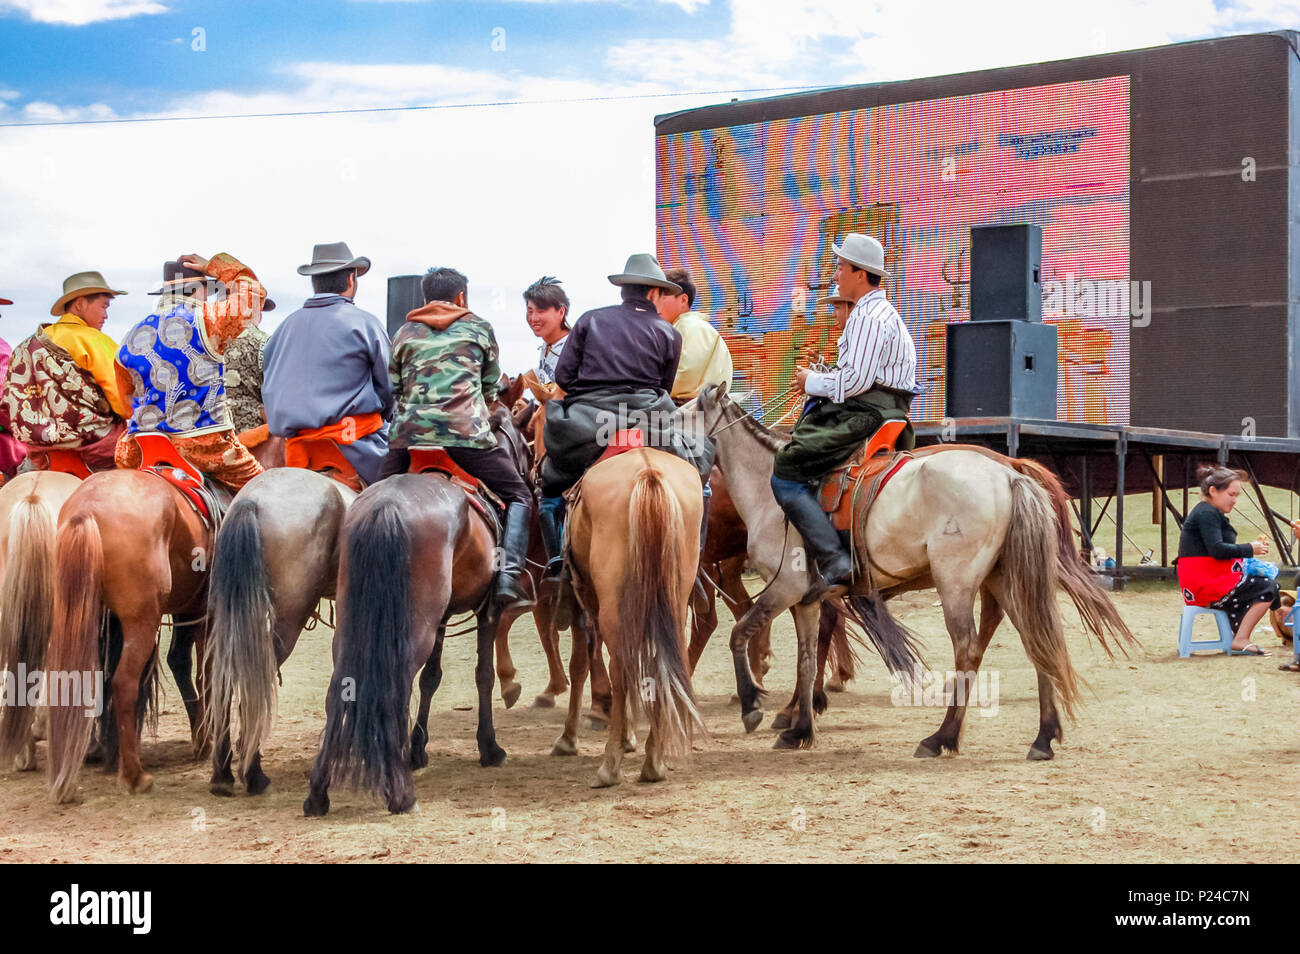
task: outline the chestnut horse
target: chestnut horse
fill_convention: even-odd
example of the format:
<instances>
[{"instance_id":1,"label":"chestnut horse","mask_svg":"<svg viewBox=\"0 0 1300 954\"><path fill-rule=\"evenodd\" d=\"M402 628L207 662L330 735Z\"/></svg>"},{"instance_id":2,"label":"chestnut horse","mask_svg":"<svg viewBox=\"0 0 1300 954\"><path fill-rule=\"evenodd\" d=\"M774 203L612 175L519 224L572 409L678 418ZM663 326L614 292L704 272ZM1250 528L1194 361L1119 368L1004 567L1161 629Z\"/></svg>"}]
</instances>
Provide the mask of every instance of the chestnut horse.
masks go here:
<instances>
[{"instance_id":1,"label":"chestnut horse","mask_svg":"<svg viewBox=\"0 0 1300 954\"><path fill-rule=\"evenodd\" d=\"M506 754L496 741L492 718L493 650L497 619L488 602L494 574L496 540L486 521L474 512L466 492L438 473L395 475L365 489L348 510L341 535L336 628L333 646L334 670L326 696L326 724L303 809L305 816L319 816L329 812L328 790L334 781L347 781L384 800L392 813L409 812L416 804L412 769L425 766L429 705L442 677L441 657L447 621L452 615L473 610L477 623L478 746L481 766L500 766ZM409 706L413 681L421 666L419 711L414 729L410 728Z\"/></svg>"},{"instance_id":2,"label":"chestnut horse","mask_svg":"<svg viewBox=\"0 0 1300 954\"><path fill-rule=\"evenodd\" d=\"M205 712L206 680L201 669L196 692L191 651L196 648L201 662L207 633L205 583L213 533L178 489L156 475L144 471L120 469L93 474L80 484L62 507L56 539L54 620L48 655L48 672L69 676L92 673L103 679L100 736L107 771L117 761L120 784L133 794L150 790L154 778L143 770L140 755L140 726L156 700L158 633L164 614L173 618L173 634L167 658L188 714L195 757L202 757L208 744ZM76 800L77 777L89 747L96 721L89 717L83 684L83 699L60 698L50 688L49 771L52 798L59 803Z\"/></svg>"},{"instance_id":3,"label":"chestnut horse","mask_svg":"<svg viewBox=\"0 0 1300 954\"><path fill-rule=\"evenodd\" d=\"M16 676L22 666L28 674L43 671L53 615L54 599L55 533L61 507L82 482L77 476L54 471L31 471L18 476L0 489L0 672ZM34 722L45 718L27 704L29 685L17 682L15 705L0 706L0 765L14 764L20 772L36 768Z\"/></svg>"},{"instance_id":4,"label":"chestnut horse","mask_svg":"<svg viewBox=\"0 0 1300 954\"><path fill-rule=\"evenodd\" d=\"M617 786L622 759L639 714L646 712L650 724L640 781L659 781L666 777L665 758L688 756L694 730L704 728L695 704L686 657L686 628L688 604L698 564L698 532L703 508L699 474L692 465L671 454L643 447L597 463L587 471L569 517L568 559L576 598L605 646L609 646L612 702L607 744L592 787ZM580 693L575 689L570 699L569 714L555 750L576 751L576 727Z\"/></svg>"}]
</instances>

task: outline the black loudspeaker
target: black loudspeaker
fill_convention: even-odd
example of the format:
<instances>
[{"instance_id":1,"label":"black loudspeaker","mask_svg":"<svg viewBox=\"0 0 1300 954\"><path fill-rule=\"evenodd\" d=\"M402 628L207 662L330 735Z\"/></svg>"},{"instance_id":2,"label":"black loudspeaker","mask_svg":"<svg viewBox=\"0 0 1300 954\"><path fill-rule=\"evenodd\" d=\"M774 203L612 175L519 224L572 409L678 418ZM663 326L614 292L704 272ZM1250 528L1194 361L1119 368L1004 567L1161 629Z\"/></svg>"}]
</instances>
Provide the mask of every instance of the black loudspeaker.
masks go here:
<instances>
[{"instance_id":1,"label":"black loudspeaker","mask_svg":"<svg viewBox=\"0 0 1300 954\"><path fill-rule=\"evenodd\" d=\"M977 226L971 228L970 317L971 321L1008 320L1042 321L1041 259L1042 255L1042 229L1037 225L1020 224L1003 226Z\"/></svg>"},{"instance_id":2,"label":"black loudspeaker","mask_svg":"<svg viewBox=\"0 0 1300 954\"><path fill-rule=\"evenodd\" d=\"M423 294L421 288L421 275L408 275L388 278L387 327L390 338L394 337L404 324L408 313L424 305Z\"/></svg>"},{"instance_id":3,"label":"black loudspeaker","mask_svg":"<svg viewBox=\"0 0 1300 954\"><path fill-rule=\"evenodd\" d=\"M1055 420L1057 416L1057 328L1053 325L1015 320L954 323L946 327L946 416L956 418L987 417L1009 417Z\"/></svg>"}]
</instances>

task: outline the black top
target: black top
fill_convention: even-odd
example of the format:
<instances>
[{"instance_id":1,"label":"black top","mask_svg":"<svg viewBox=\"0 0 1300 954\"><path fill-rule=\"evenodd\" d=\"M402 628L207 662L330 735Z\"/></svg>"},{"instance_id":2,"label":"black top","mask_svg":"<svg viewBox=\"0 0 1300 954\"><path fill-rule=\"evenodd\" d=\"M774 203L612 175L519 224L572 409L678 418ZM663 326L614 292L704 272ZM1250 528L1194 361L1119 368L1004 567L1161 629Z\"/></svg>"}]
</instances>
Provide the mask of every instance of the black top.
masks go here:
<instances>
[{"instance_id":1,"label":"black top","mask_svg":"<svg viewBox=\"0 0 1300 954\"><path fill-rule=\"evenodd\" d=\"M1236 544L1237 533L1226 516L1206 500L1195 506L1184 521L1179 546L1178 557L1211 557L1215 559L1233 559L1253 556L1252 544Z\"/></svg>"},{"instance_id":2,"label":"black top","mask_svg":"<svg viewBox=\"0 0 1300 954\"><path fill-rule=\"evenodd\" d=\"M681 335L671 324L659 316L654 306L645 298L633 298L614 306L588 311L580 317L571 330L555 371L555 381L569 396L611 388L652 388L670 392L673 385L682 347Z\"/></svg>"}]
</instances>

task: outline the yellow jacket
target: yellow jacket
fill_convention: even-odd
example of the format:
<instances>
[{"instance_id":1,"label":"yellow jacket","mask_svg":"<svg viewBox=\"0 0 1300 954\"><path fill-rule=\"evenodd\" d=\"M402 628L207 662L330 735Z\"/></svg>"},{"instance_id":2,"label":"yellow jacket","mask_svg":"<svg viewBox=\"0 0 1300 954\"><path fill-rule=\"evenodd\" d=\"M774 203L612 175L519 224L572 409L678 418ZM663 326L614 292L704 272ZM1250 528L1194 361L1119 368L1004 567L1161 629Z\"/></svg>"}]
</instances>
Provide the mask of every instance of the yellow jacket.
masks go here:
<instances>
[{"instance_id":1,"label":"yellow jacket","mask_svg":"<svg viewBox=\"0 0 1300 954\"><path fill-rule=\"evenodd\" d=\"M124 419L130 419L132 412L132 403L124 394L116 360L118 345L106 334L89 326L80 318L70 313L65 313L58 321L45 326L45 333L56 345L68 352L78 366L88 372L103 391L114 412Z\"/></svg>"},{"instance_id":2,"label":"yellow jacket","mask_svg":"<svg viewBox=\"0 0 1300 954\"><path fill-rule=\"evenodd\" d=\"M707 386L720 383L730 387L733 371L732 359L725 341L703 313L689 312L680 316L673 325L682 338L682 350L671 394L672 399L681 402L693 399Z\"/></svg>"}]
</instances>

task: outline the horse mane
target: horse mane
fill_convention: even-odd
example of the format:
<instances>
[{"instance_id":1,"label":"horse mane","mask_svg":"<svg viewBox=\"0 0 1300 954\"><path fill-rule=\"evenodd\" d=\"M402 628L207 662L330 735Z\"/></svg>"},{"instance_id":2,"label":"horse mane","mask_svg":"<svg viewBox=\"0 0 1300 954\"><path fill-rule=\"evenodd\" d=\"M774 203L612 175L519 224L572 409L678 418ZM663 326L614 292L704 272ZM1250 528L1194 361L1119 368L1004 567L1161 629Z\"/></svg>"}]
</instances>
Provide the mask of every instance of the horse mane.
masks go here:
<instances>
[{"instance_id":1,"label":"horse mane","mask_svg":"<svg viewBox=\"0 0 1300 954\"><path fill-rule=\"evenodd\" d=\"M775 454L790 442L790 436L782 435L766 427L752 416L744 412L743 408L724 395L725 401L718 401L724 414L730 421L739 420L740 425L764 447Z\"/></svg>"}]
</instances>

